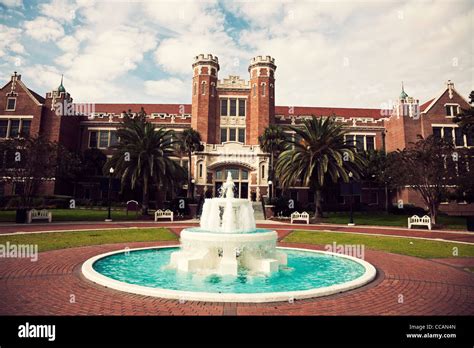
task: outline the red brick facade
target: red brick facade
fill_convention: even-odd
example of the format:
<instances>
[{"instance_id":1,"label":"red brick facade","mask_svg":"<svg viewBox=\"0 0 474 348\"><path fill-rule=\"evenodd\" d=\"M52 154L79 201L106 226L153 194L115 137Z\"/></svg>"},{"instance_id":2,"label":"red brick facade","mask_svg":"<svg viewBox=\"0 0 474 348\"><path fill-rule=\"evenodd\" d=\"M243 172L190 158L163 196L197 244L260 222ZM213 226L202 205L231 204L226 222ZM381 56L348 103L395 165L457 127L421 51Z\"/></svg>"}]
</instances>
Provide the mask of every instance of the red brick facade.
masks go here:
<instances>
[{"instance_id":1,"label":"red brick facade","mask_svg":"<svg viewBox=\"0 0 474 348\"><path fill-rule=\"evenodd\" d=\"M196 181L196 191L201 193L210 190L215 194L221 168L239 168L248 172L242 174L243 190L249 190L243 197L256 198L267 193L268 156L258 149L258 138L269 124L278 124L283 126L296 125L308 117L326 117L333 116L348 130L348 136L361 140L365 149L371 148L392 151L405 148L417 139L418 134L424 137L432 134L434 126L450 125L456 127L447 111L452 107L458 111L470 105L455 89L450 81L441 93L422 105L403 91L393 109L306 107L275 106L275 79L276 69L275 60L269 56L258 56L251 59L248 67L249 81L236 76L219 79L219 60L215 55L200 55L195 57L192 66L192 104L90 104L91 110L70 116L63 113L58 105L72 103L72 98L62 87L47 94L45 99L29 89L21 82L21 76L15 73L7 84L1 88L0 109L0 120L31 119L30 135L43 134L53 141L58 141L70 149L82 151L94 145L110 155L109 143L98 144L91 140L91 131L98 138L100 132L114 132L126 111L138 112L143 106L149 118L158 127L163 127L179 131L190 126L199 131L205 146L204 152L193 157L192 174ZM220 151L245 154L253 157L248 161L237 159L219 159ZM421 204L419 198L408 192L399 192L393 200L403 199L404 203ZM295 197L303 203L311 199L311 193L300 188ZM59 189L49 182L43 191L50 194ZM8 110L8 98L16 98L15 110ZM373 194L368 191L361 196L361 203L370 198ZM381 206L385 198L383 192L378 194L377 202ZM461 208L469 209L469 205Z\"/></svg>"}]
</instances>

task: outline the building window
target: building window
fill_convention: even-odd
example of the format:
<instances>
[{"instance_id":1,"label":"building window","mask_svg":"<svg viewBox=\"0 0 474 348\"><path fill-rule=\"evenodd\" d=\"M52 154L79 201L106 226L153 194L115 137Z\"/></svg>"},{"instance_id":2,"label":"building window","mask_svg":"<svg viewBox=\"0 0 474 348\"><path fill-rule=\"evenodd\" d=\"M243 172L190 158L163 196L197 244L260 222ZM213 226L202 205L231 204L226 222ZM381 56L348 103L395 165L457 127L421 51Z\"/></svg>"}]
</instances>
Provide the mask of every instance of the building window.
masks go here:
<instances>
[{"instance_id":1,"label":"building window","mask_svg":"<svg viewBox=\"0 0 474 348\"><path fill-rule=\"evenodd\" d=\"M222 99L220 100L221 104L221 116L227 116L228 114L228 99Z\"/></svg>"},{"instance_id":2,"label":"building window","mask_svg":"<svg viewBox=\"0 0 474 348\"><path fill-rule=\"evenodd\" d=\"M371 135L360 134L354 135L350 134L345 136L345 140L347 145L355 146L357 152L371 151L375 150L375 136Z\"/></svg>"},{"instance_id":3,"label":"building window","mask_svg":"<svg viewBox=\"0 0 474 348\"><path fill-rule=\"evenodd\" d=\"M0 120L0 138L13 138L21 136L29 136L30 130L31 120L17 119L11 119L9 120Z\"/></svg>"},{"instance_id":4,"label":"building window","mask_svg":"<svg viewBox=\"0 0 474 348\"><path fill-rule=\"evenodd\" d=\"M472 130L466 135L467 141L467 146L474 146L474 131Z\"/></svg>"},{"instance_id":5,"label":"building window","mask_svg":"<svg viewBox=\"0 0 474 348\"><path fill-rule=\"evenodd\" d=\"M238 141L241 143L245 143L245 128L239 128L238 131Z\"/></svg>"},{"instance_id":6,"label":"building window","mask_svg":"<svg viewBox=\"0 0 474 348\"><path fill-rule=\"evenodd\" d=\"M237 100L235 99L230 99L230 116L236 116L237 114Z\"/></svg>"},{"instance_id":7,"label":"building window","mask_svg":"<svg viewBox=\"0 0 474 348\"><path fill-rule=\"evenodd\" d=\"M441 139L442 137L442 131L441 133L442 128L440 127L433 127L433 136L436 138Z\"/></svg>"},{"instance_id":8,"label":"building window","mask_svg":"<svg viewBox=\"0 0 474 348\"><path fill-rule=\"evenodd\" d=\"M7 138L8 126L8 120L0 120L0 138Z\"/></svg>"},{"instance_id":9,"label":"building window","mask_svg":"<svg viewBox=\"0 0 474 348\"><path fill-rule=\"evenodd\" d=\"M253 88L253 96L255 97L257 93L256 83L255 85L254 83Z\"/></svg>"},{"instance_id":10,"label":"building window","mask_svg":"<svg viewBox=\"0 0 474 348\"><path fill-rule=\"evenodd\" d=\"M371 151L375 150L375 137L373 136L366 136L366 149L367 151Z\"/></svg>"},{"instance_id":11,"label":"building window","mask_svg":"<svg viewBox=\"0 0 474 348\"><path fill-rule=\"evenodd\" d=\"M236 128L229 128L229 141L236 141Z\"/></svg>"},{"instance_id":12,"label":"building window","mask_svg":"<svg viewBox=\"0 0 474 348\"><path fill-rule=\"evenodd\" d=\"M261 178L264 179L265 177L265 165L262 165L261 168Z\"/></svg>"},{"instance_id":13,"label":"building window","mask_svg":"<svg viewBox=\"0 0 474 348\"><path fill-rule=\"evenodd\" d=\"M262 96L265 96L266 92L266 84L264 83L261 84L262 90Z\"/></svg>"},{"instance_id":14,"label":"building window","mask_svg":"<svg viewBox=\"0 0 474 348\"><path fill-rule=\"evenodd\" d=\"M222 144L223 142L227 142L227 128L221 128L221 140Z\"/></svg>"},{"instance_id":15,"label":"building window","mask_svg":"<svg viewBox=\"0 0 474 348\"><path fill-rule=\"evenodd\" d=\"M29 120L22 120L21 125L21 127L20 136L25 137L29 136L30 135L31 121Z\"/></svg>"},{"instance_id":16,"label":"building window","mask_svg":"<svg viewBox=\"0 0 474 348\"><path fill-rule=\"evenodd\" d=\"M215 84L213 83L211 83L211 96L214 97L215 93Z\"/></svg>"},{"instance_id":17,"label":"building window","mask_svg":"<svg viewBox=\"0 0 474 348\"><path fill-rule=\"evenodd\" d=\"M118 143L118 139L116 131L104 130L96 130L98 131L93 130L95 131L90 131L89 136L89 148L95 148L106 149L109 147Z\"/></svg>"},{"instance_id":18,"label":"building window","mask_svg":"<svg viewBox=\"0 0 474 348\"><path fill-rule=\"evenodd\" d=\"M457 115L459 110L459 105L457 104L449 104L447 105L446 106L446 116L449 117L453 117Z\"/></svg>"},{"instance_id":19,"label":"building window","mask_svg":"<svg viewBox=\"0 0 474 348\"><path fill-rule=\"evenodd\" d=\"M16 107L16 98L7 98L7 104L6 111L15 111Z\"/></svg>"},{"instance_id":20,"label":"building window","mask_svg":"<svg viewBox=\"0 0 474 348\"><path fill-rule=\"evenodd\" d=\"M206 87L206 83L204 80L201 85L201 94L203 95L207 94L205 93Z\"/></svg>"},{"instance_id":21,"label":"building window","mask_svg":"<svg viewBox=\"0 0 474 348\"><path fill-rule=\"evenodd\" d=\"M193 95L196 95L197 85L198 84L194 83L193 88Z\"/></svg>"},{"instance_id":22,"label":"building window","mask_svg":"<svg viewBox=\"0 0 474 348\"><path fill-rule=\"evenodd\" d=\"M239 99L238 103L238 107L239 111L238 112L238 116L242 116L242 117L246 116L246 103L245 99Z\"/></svg>"},{"instance_id":23,"label":"building window","mask_svg":"<svg viewBox=\"0 0 474 348\"><path fill-rule=\"evenodd\" d=\"M464 146L464 135L461 128L457 127L455 129L454 127L455 137L455 145L458 146Z\"/></svg>"},{"instance_id":24,"label":"building window","mask_svg":"<svg viewBox=\"0 0 474 348\"><path fill-rule=\"evenodd\" d=\"M199 177L202 178L203 176L203 165L201 162L199 165Z\"/></svg>"}]
</instances>

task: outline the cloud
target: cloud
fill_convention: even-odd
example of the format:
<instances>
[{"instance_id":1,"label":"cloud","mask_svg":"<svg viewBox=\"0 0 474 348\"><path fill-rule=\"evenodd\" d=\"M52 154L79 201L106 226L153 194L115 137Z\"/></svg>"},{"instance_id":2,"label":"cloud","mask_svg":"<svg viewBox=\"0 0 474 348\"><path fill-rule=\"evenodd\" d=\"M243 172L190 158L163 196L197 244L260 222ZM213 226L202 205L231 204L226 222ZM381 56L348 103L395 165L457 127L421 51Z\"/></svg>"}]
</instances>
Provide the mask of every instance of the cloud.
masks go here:
<instances>
[{"instance_id":1,"label":"cloud","mask_svg":"<svg viewBox=\"0 0 474 348\"><path fill-rule=\"evenodd\" d=\"M144 83L146 93L151 96L158 97L160 102L166 101L167 102L174 102L181 103L189 99L191 94L191 83L185 83L183 80L175 78L168 78L170 79L154 80L149 80Z\"/></svg>"},{"instance_id":2,"label":"cloud","mask_svg":"<svg viewBox=\"0 0 474 348\"><path fill-rule=\"evenodd\" d=\"M0 23L0 57L3 57L9 54L25 54L25 48L19 41L21 37L22 30L20 29L9 27Z\"/></svg>"},{"instance_id":3,"label":"cloud","mask_svg":"<svg viewBox=\"0 0 474 348\"><path fill-rule=\"evenodd\" d=\"M24 24L26 34L37 40L41 42L45 42L49 41L56 40L64 36L64 32L63 28L57 21L43 17L38 17L31 21L25 21Z\"/></svg>"},{"instance_id":4,"label":"cloud","mask_svg":"<svg viewBox=\"0 0 474 348\"><path fill-rule=\"evenodd\" d=\"M3 5L7 7L18 7L23 5L23 1L21 0L0 0L0 5Z\"/></svg>"},{"instance_id":5,"label":"cloud","mask_svg":"<svg viewBox=\"0 0 474 348\"><path fill-rule=\"evenodd\" d=\"M43 4L39 6L40 13L48 17L53 18L61 22L73 21L76 16L76 10L78 9L78 5L75 1L63 0L54 0L49 3Z\"/></svg>"}]
</instances>

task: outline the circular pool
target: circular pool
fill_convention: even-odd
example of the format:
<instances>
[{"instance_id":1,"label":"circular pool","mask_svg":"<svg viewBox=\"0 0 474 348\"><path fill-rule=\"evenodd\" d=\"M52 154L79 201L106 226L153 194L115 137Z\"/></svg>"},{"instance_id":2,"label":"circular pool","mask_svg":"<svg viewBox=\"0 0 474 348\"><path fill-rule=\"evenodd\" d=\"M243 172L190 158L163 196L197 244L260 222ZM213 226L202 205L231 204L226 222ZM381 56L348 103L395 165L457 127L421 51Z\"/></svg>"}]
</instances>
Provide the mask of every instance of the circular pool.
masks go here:
<instances>
[{"instance_id":1,"label":"circular pool","mask_svg":"<svg viewBox=\"0 0 474 348\"><path fill-rule=\"evenodd\" d=\"M96 256L83 263L82 272L86 278L101 285L118 290L144 295L188 301L235 302L263 302L284 301L330 295L363 286L375 278L376 270L372 265L360 259L345 255L313 250L290 248L276 248L287 255L288 263L277 272L270 274L251 273L244 269L240 270L237 276L212 274L198 272L181 272L167 267L171 253L180 249L176 247L159 247L117 251Z\"/></svg>"}]
</instances>

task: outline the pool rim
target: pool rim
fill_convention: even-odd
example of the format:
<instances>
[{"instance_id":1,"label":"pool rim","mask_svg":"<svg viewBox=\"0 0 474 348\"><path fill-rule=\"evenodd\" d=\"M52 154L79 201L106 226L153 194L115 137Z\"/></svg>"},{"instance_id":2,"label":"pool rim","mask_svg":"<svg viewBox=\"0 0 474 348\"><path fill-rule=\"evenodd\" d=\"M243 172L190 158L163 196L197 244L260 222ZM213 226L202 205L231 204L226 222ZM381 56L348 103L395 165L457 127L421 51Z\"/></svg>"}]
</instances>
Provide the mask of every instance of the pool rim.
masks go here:
<instances>
[{"instance_id":1,"label":"pool rim","mask_svg":"<svg viewBox=\"0 0 474 348\"><path fill-rule=\"evenodd\" d=\"M175 248L179 248L181 245L167 245L165 246L160 246L136 248L131 249L127 248L97 255L88 259L82 264L81 271L82 275L90 281L99 285L116 290L129 293L152 297L183 301L222 302L245 303L285 302L296 300L327 296L340 293L359 288L369 283L375 279L377 274L376 268L371 264L364 260L352 256L320 250L315 250L303 248L285 247L277 247L277 249L302 251L306 252L324 254L349 259L363 266L365 270L364 274L353 280L339 284L319 288L281 292L253 293L217 293L174 290L162 288L155 288L123 282L106 276L100 273L93 268L94 263L103 258L120 253L145 250Z\"/></svg>"}]
</instances>

